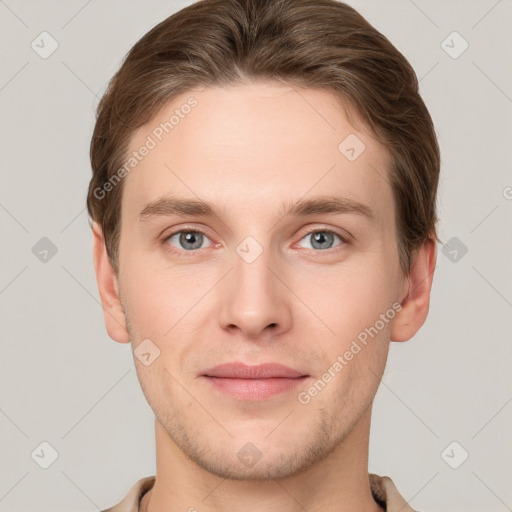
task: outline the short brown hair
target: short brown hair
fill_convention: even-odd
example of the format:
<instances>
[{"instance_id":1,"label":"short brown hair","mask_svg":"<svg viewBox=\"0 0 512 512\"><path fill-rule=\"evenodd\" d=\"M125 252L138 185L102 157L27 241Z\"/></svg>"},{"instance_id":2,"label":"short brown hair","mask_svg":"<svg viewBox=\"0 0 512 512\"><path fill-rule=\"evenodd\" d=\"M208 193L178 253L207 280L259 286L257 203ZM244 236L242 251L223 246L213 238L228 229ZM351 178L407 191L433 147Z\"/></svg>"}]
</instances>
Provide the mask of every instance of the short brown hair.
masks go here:
<instances>
[{"instance_id":1,"label":"short brown hair","mask_svg":"<svg viewBox=\"0 0 512 512\"><path fill-rule=\"evenodd\" d=\"M114 176L126 160L127 150L134 131L149 121L173 97L195 87L214 85L232 85L247 80L271 79L306 87L328 90L354 107L374 136L387 147L391 156L391 167L388 172L395 202L397 239L401 268L408 274L412 252L429 238L436 239L436 197L440 166L440 154L432 119L419 93L417 76L406 58L353 8L335 0L201 0L172 15L154 27L134 45L111 80L97 108L97 117L90 148L90 156L93 174L88 190L87 205L89 216L102 227L109 260L118 273L122 180L103 197L96 192Z\"/></svg>"}]
</instances>

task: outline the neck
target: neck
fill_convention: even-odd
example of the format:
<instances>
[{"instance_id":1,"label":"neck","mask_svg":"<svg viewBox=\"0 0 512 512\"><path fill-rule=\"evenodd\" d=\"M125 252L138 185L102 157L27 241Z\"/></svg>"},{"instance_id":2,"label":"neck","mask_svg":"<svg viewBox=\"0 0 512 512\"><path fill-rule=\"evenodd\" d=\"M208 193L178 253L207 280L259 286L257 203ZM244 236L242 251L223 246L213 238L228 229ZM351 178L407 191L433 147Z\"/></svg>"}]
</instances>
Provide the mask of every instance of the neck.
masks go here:
<instances>
[{"instance_id":1,"label":"neck","mask_svg":"<svg viewBox=\"0 0 512 512\"><path fill-rule=\"evenodd\" d=\"M160 510L185 510L205 512L240 511L264 512L270 510L279 510L283 512L321 512L332 512L341 510L353 512L379 512L383 510L372 498L368 476L368 446L371 408L369 408L344 440L328 455L300 473L273 480L236 480L224 479L207 471L191 460L179 449L159 422L155 420L155 432L157 459L156 479L153 488L142 498L140 512L156 512Z\"/></svg>"}]
</instances>

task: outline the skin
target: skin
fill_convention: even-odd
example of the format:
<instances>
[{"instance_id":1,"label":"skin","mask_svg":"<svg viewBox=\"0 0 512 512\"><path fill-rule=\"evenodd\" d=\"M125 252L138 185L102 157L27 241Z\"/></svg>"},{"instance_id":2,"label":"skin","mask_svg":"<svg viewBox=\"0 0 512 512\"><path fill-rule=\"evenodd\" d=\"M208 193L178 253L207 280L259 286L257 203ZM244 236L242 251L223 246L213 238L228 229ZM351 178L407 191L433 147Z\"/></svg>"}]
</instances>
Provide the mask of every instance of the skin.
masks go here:
<instances>
[{"instance_id":1,"label":"skin","mask_svg":"<svg viewBox=\"0 0 512 512\"><path fill-rule=\"evenodd\" d=\"M94 222L94 262L108 335L118 343L132 343L133 350L148 337L161 353L148 367L133 358L141 387L155 414L157 473L154 488L145 495L140 510L254 511L382 511L372 497L368 477L368 448L372 403L385 367L390 341L410 340L426 319L436 254L435 242L427 241L414 253L410 275L404 275L399 266L392 192L386 175L390 160L388 151L358 122L359 129L350 123L338 99L328 91L299 88L270 80L225 88L216 87L189 91L173 99L150 122L135 132L129 150L137 150L156 127L193 95L199 103L124 179L121 222L119 273L116 277L107 257L101 228ZM200 375L210 366L238 360L251 365L277 361L311 376L293 391L259 401L241 401L211 389ZM397 301L402 310L306 405L298 402L298 394L320 378L362 331L375 323ZM357 212L312 214L307 216L282 215L282 204L329 194L347 198L367 206L374 214L373 220ZM166 195L209 201L218 207L223 216L158 215L139 220L139 214L148 203ZM349 161L337 146L350 134L355 134L367 147L355 161ZM235 250L250 234L264 251L249 264ZM249 468L236 455L246 443L254 444L262 458ZM196 246L179 240L179 235L163 240L180 229L205 233ZM315 246L314 234L327 231L336 234Z\"/></svg>"}]
</instances>

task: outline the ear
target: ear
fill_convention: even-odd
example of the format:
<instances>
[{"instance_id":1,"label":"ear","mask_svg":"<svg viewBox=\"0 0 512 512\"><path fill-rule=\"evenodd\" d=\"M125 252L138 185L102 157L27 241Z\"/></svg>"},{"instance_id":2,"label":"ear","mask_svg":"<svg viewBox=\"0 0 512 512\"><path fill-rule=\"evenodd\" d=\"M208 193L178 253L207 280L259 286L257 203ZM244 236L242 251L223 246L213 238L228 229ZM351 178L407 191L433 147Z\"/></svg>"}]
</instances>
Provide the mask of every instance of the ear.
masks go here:
<instances>
[{"instance_id":1,"label":"ear","mask_svg":"<svg viewBox=\"0 0 512 512\"><path fill-rule=\"evenodd\" d=\"M103 233L101 227L94 221L92 225L93 237L93 257L97 283L103 310L105 324L109 337L120 343L126 343L130 342L125 316L119 296L119 290L118 279L111 264L107 254Z\"/></svg>"},{"instance_id":2,"label":"ear","mask_svg":"<svg viewBox=\"0 0 512 512\"><path fill-rule=\"evenodd\" d=\"M428 314L430 299L430 294L437 255L437 246L435 240L431 238L419 247L414 255L410 271L404 284L401 297L404 297L401 303L402 308L396 315L392 322L390 335L391 341L403 342L412 338L424 323Z\"/></svg>"}]
</instances>

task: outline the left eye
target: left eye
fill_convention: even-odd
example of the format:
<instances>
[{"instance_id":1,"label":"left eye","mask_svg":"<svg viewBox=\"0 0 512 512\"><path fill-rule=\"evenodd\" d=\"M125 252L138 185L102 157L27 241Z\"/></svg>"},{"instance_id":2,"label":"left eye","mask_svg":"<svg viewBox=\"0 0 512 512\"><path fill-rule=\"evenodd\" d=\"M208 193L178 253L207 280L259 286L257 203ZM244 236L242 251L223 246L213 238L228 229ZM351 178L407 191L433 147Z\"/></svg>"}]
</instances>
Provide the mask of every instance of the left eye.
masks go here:
<instances>
[{"instance_id":1,"label":"left eye","mask_svg":"<svg viewBox=\"0 0 512 512\"><path fill-rule=\"evenodd\" d=\"M302 240L311 240L310 248L318 249L323 250L331 249L334 238L337 237L343 243L344 241L341 236L331 231L327 230L316 230L318 231L313 231L307 234Z\"/></svg>"}]
</instances>

